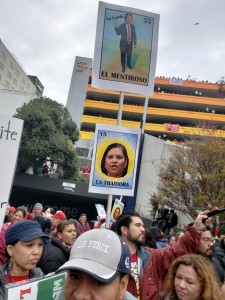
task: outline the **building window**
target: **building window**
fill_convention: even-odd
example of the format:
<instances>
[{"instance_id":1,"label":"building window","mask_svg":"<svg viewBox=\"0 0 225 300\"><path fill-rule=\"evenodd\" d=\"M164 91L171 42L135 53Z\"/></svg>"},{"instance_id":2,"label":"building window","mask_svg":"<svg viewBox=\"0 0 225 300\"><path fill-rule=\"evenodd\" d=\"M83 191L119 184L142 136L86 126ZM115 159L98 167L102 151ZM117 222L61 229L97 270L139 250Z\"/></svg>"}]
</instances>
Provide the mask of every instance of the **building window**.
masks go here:
<instances>
[{"instance_id":1,"label":"building window","mask_svg":"<svg viewBox=\"0 0 225 300\"><path fill-rule=\"evenodd\" d=\"M15 74L19 77L20 74L18 70L17 71L16 69Z\"/></svg>"},{"instance_id":2,"label":"building window","mask_svg":"<svg viewBox=\"0 0 225 300\"><path fill-rule=\"evenodd\" d=\"M9 88L10 86L10 84L6 79L5 84L6 88Z\"/></svg>"},{"instance_id":3,"label":"building window","mask_svg":"<svg viewBox=\"0 0 225 300\"><path fill-rule=\"evenodd\" d=\"M29 91L30 87L30 86L27 82L26 86Z\"/></svg>"},{"instance_id":4,"label":"building window","mask_svg":"<svg viewBox=\"0 0 225 300\"><path fill-rule=\"evenodd\" d=\"M10 62L10 67L13 71L14 69L14 64L13 66L12 62Z\"/></svg>"},{"instance_id":5,"label":"building window","mask_svg":"<svg viewBox=\"0 0 225 300\"><path fill-rule=\"evenodd\" d=\"M21 85L20 87L20 90L23 91L24 91L24 89Z\"/></svg>"},{"instance_id":6,"label":"building window","mask_svg":"<svg viewBox=\"0 0 225 300\"><path fill-rule=\"evenodd\" d=\"M13 79L13 83L16 85L17 85L17 81L14 77Z\"/></svg>"},{"instance_id":7,"label":"building window","mask_svg":"<svg viewBox=\"0 0 225 300\"><path fill-rule=\"evenodd\" d=\"M4 65L0 62L0 69L3 70L4 69Z\"/></svg>"},{"instance_id":8,"label":"building window","mask_svg":"<svg viewBox=\"0 0 225 300\"><path fill-rule=\"evenodd\" d=\"M7 76L11 79L12 78L12 74L8 71Z\"/></svg>"},{"instance_id":9,"label":"building window","mask_svg":"<svg viewBox=\"0 0 225 300\"><path fill-rule=\"evenodd\" d=\"M25 85L26 82L24 78L22 78L22 83Z\"/></svg>"},{"instance_id":10,"label":"building window","mask_svg":"<svg viewBox=\"0 0 225 300\"><path fill-rule=\"evenodd\" d=\"M2 57L5 62L6 60L6 56L4 52L2 52L1 54L1 58Z\"/></svg>"}]
</instances>

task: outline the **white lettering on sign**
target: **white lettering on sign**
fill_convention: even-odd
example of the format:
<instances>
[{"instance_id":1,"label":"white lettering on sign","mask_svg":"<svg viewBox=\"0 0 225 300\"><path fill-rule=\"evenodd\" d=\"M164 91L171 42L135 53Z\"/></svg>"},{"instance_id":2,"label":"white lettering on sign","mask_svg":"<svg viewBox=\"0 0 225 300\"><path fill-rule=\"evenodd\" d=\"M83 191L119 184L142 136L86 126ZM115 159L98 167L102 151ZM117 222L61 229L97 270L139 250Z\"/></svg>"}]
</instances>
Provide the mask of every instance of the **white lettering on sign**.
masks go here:
<instances>
[{"instance_id":1,"label":"white lettering on sign","mask_svg":"<svg viewBox=\"0 0 225 300\"><path fill-rule=\"evenodd\" d=\"M62 284L62 279L58 279L60 280L56 280L54 283L53 292L52 298L55 299L57 297L60 292L62 288L61 282Z\"/></svg>"},{"instance_id":2,"label":"white lettering on sign","mask_svg":"<svg viewBox=\"0 0 225 300\"><path fill-rule=\"evenodd\" d=\"M11 121L8 121L8 125L6 130L3 125L2 127L1 125L0 132L0 139L4 139L7 140L11 139L12 140L16 140L17 132L15 131L11 131L10 128Z\"/></svg>"}]
</instances>

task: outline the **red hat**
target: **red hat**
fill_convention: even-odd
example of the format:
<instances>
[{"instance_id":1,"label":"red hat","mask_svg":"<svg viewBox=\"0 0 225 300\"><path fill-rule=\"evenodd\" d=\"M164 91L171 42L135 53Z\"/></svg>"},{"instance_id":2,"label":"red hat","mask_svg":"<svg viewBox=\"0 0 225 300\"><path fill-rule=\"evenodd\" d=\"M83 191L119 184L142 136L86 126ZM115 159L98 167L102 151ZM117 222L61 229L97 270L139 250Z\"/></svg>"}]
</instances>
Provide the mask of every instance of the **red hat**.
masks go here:
<instances>
[{"instance_id":1,"label":"red hat","mask_svg":"<svg viewBox=\"0 0 225 300\"><path fill-rule=\"evenodd\" d=\"M26 216L27 221L28 220L32 220L33 218L33 214L31 213L27 213Z\"/></svg>"},{"instance_id":2,"label":"red hat","mask_svg":"<svg viewBox=\"0 0 225 300\"><path fill-rule=\"evenodd\" d=\"M15 212L16 208L12 206L10 206L9 211L11 212Z\"/></svg>"},{"instance_id":3,"label":"red hat","mask_svg":"<svg viewBox=\"0 0 225 300\"><path fill-rule=\"evenodd\" d=\"M62 221L67 219L66 215L61 211L57 211L54 215L51 216L51 218L57 218L61 220Z\"/></svg>"}]
</instances>

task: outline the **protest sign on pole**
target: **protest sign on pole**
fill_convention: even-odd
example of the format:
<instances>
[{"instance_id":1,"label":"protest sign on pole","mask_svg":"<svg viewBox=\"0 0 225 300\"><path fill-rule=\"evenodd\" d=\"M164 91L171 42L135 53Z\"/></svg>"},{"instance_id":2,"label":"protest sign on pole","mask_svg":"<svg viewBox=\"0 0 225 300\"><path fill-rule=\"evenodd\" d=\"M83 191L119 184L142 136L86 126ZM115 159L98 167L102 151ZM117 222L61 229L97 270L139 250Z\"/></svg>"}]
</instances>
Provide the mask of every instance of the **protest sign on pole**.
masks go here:
<instances>
[{"instance_id":1,"label":"protest sign on pole","mask_svg":"<svg viewBox=\"0 0 225 300\"><path fill-rule=\"evenodd\" d=\"M89 186L89 192L107 194L122 195L133 196L134 192L135 184L136 170L141 130L118 126L109 126L96 124L96 128L95 137L91 170Z\"/></svg>"},{"instance_id":2,"label":"protest sign on pole","mask_svg":"<svg viewBox=\"0 0 225 300\"><path fill-rule=\"evenodd\" d=\"M0 228L3 222L6 208L10 194L12 183L14 176L18 153L22 132L23 124L23 120L11 117L4 115L0 115L0 167L1 165L0 180Z\"/></svg>"},{"instance_id":3,"label":"protest sign on pole","mask_svg":"<svg viewBox=\"0 0 225 300\"><path fill-rule=\"evenodd\" d=\"M110 223L113 223L117 221L118 217L122 214L124 207L124 203L118 199L115 199L115 200L112 210L110 219Z\"/></svg>"},{"instance_id":4,"label":"protest sign on pole","mask_svg":"<svg viewBox=\"0 0 225 300\"><path fill-rule=\"evenodd\" d=\"M115 91L126 92L144 95L149 97L153 94L154 86L156 63L158 44L159 20L159 15L154 13L149 12L129 7L114 5L102 2L99 2L98 16L96 32L95 48L92 78L92 86L96 88L106 89Z\"/></svg>"},{"instance_id":5,"label":"protest sign on pole","mask_svg":"<svg viewBox=\"0 0 225 300\"><path fill-rule=\"evenodd\" d=\"M105 219L106 217L106 212L104 206L105 205L99 204L95 204L95 206L97 210L99 219L102 220L100 219Z\"/></svg>"}]
</instances>

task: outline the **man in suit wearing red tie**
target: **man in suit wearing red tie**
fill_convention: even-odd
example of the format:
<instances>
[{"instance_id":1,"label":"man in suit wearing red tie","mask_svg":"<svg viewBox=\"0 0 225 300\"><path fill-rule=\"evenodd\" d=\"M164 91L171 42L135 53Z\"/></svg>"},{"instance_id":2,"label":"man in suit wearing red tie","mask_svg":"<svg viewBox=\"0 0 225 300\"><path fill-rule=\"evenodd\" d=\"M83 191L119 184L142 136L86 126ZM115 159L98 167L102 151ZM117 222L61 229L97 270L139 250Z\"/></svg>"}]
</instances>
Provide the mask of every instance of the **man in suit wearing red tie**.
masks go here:
<instances>
[{"instance_id":1,"label":"man in suit wearing red tie","mask_svg":"<svg viewBox=\"0 0 225 300\"><path fill-rule=\"evenodd\" d=\"M137 41L136 34L135 26L132 24L133 20L133 15L129 13L128 12L125 16L125 23L121 24L119 28L115 22L115 30L116 34L121 36L120 43L121 59L122 71L124 74L126 66L130 69L132 69L131 63L131 59L132 51L133 47L136 48Z\"/></svg>"}]
</instances>

